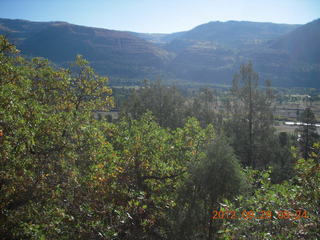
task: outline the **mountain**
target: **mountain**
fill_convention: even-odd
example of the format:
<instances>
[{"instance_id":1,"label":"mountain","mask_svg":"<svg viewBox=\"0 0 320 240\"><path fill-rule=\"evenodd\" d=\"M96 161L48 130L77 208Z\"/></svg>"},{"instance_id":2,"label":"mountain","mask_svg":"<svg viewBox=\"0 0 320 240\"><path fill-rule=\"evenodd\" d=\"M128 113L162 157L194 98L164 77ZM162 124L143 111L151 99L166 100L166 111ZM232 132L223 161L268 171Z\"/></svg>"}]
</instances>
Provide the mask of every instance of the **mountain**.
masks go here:
<instances>
[{"instance_id":1,"label":"mountain","mask_svg":"<svg viewBox=\"0 0 320 240\"><path fill-rule=\"evenodd\" d=\"M316 63L320 64L320 18L314 21L302 26L287 34L283 36L274 43L272 47L278 50L286 51L292 58L293 60L300 61L305 61L311 63Z\"/></svg>"},{"instance_id":2,"label":"mountain","mask_svg":"<svg viewBox=\"0 0 320 240\"><path fill-rule=\"evenodd\" d=\"M65 64L75 59L76 54L80 54L85 56L97 70L100 73L120 77L132 76L137 77L144 77L146 73L150 72L154 69L160 68L166 61L169 55L166 51L147 41L126 32L80 26L62 22L37 23L23 20L18 20L0 19L0 33L5 35L16 44L19 49L25 54L31 56L39 56L47 58L59 64Z\"/></svg>"},{"instance_id":3,"label":"mountain","mask_svg":"<svg viewBox=\"0 0 320 240\"><path fill-rule=\"evenodd\" d=\"M262 80L267 79L271 80L274 86L295 87L311 87L320 88L320 47L320 31L319 20L303 25L293 25L283 24L229 21L227 22L212 22L201 25L176 37L164 46L167 51L175 53L175 56L170 63L169 67L169 71L174 73L175 76L195 82L196 81L209 83L230 84L234 73L238 71L239 65L245 62L252 61Z\"/></svg>"},{"instance_id":4,"label":"mountain","mask_svg":"<svg viewBox=\"0 0 320 240\"><path fill-rule=\"evenodd\" d=\"M301 26L271 42L267 48L255 52L250 55L250 58L261 67L259 70L274 74L269 77L280 84L277 85L286 86L311 87L320 88L320 19L314 21Z\"/></svg>"},{"instance_id":5,"label":"mountain","mask_svg":"<svg viewBox=\"0 0 320 240\"><path fill-rule=\"evenodd\" d=\"M181 80L206 84L230 84L234 73L238 71L240 64L252 61L255 69L260 75L262 79L270 79L274 86L299 87L313 87L320 88L320 49L320 19L304 25L295 25L238 21L218 22L210 22L196 27L189 31L167 34L127 32L80 26L63 22L35 22L20 20L0 19L0 34L5 34L25 55L46 57L58 64L64 66L75 58L75 54L81 54L88 59L98 73L108 75L115 84L135 84L136 80L150 79Z\"/></svg>"},{"instance_id":6,"label":"mountain","mask_svg":"<svg viewBox=\"0 0 320 240\"><path fill-rule=\"evenodd\" d=\"M177 41L202 41L211 42L223 46L236 47L250 45L260 44L269 40L275 39L295 29L298 25L281 24L267 23L262 23L242 21L233 21L221 22L217 21L215 22L210 22L206 24L202 24L187 32L175 39Z\"/></svg>"},{"instance_id":7,"label":"mountain","mask_svg":"<svg viewBox=\"0 0 320 240\"><path fill-rule=\"evenodd\" d=\"M129 32L132 34L148 41L156 44L163 45L168 43L180 37L186 33L186 32L182 31L184 32L177 32L169 34L150 33L143 33Z\"/></svg>"},{"instance_id":8,"label":"mountain","mask_svg":"<svg viewBox=\"0 0 320 240\"><path fill-rule=\"evenodd\" d=\"M229 21L227 22L211 22L199 26L176 37L163 47L168 51L176 54L169 67L170 71L175 73L176 76L192 81L209 82L213 82L221 84L230 84L234 73L238 71L240 64L249 61L253 61L255 67L263 78L270 78L275 81L275 85L287 85L288 79L278 79L278 74L274 74L269 70L279 72L278 68L268 66L270 60L278 67L278 61L283 62L286 57L278 54L275 50L268 48L271 42L299 27L299 25L295 25L266 23Z\"/></svg>"}]
</instances>

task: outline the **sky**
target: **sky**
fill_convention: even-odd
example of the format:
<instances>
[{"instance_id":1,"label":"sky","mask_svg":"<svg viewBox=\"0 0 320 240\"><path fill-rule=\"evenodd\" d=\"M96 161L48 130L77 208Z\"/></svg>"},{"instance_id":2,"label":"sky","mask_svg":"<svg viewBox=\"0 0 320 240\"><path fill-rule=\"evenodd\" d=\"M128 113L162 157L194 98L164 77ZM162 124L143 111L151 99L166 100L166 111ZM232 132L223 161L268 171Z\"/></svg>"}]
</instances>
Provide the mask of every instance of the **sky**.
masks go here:
<instances>
[{"instance_id":1,"label":"sky","mask_svg":"<svg viewBox=\"0 0 320 240\"><path fill-rule=\"evenodd\" d=\"M150 33L169 33L188 30L192 29L198 25L212 21L225 21L232 20L281 23L298 24L304 24L313 20L320 18L320 0L89 0L0 0L0 18L21 19L36 21L65 21L74 24L118 30L123 30Z\"/></svg>"}]
</instances>

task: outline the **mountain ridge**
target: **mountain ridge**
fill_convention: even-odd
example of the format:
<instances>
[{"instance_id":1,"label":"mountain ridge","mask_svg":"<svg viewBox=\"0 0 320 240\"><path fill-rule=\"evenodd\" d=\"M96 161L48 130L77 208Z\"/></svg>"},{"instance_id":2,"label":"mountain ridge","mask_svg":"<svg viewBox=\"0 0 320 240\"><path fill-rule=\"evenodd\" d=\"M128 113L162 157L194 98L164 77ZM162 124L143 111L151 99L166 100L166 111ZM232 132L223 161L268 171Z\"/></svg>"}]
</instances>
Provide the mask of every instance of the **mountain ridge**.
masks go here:
<instances>
[{"instance_id":1,"label":"mountain ridge","mask_svg":"<svg viewBox=\"0 0 320 240\"><path fill-rule=\"evenodd\" d=\"M319 79L320 73L317 67L320 62L317 50L312 50L317 44L306 43L311 49L300 48L299 54L292 54L299 44L299 39L309 40L297 36L296 31L305 31L310 25L297 25L253 22L245 21L210 22L196 27L188 31L166 34L128 32L71 24L63 21L41 22L34 22L26 20L0 19L0 34L5 34L25 54L31 56L40 56L45 57L59 64L64 65L73 60L76 54L81 54L89 60L98 73L108 75L113 79L125 79L129 83L135 79L177 79L194 82L226 84L230 84L234 72L236 72L240 64L251 60L263 79L271 79L276 86L297 86L320 87ZM313 42L320 42L320 20L312 27L311 33L317 38ZM316 53L311 63L309 57L312 53ZM290 47L286 47L290 41L296 42Z\"/></svg>"}]
</instances>

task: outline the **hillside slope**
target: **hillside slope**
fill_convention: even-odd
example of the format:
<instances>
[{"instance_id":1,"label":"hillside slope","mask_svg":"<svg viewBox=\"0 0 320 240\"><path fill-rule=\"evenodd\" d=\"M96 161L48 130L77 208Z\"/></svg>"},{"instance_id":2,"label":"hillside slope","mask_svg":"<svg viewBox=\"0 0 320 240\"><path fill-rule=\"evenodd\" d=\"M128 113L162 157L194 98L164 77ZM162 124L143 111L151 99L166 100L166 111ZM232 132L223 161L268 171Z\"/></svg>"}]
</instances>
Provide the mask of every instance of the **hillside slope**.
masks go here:
<instances>
[{"instance_id":1,"label":"hillside slope","mask_svg":"<svg viewBox=\"0 0 320 240\"><path fill-rule=\"evenodd\" d=\"M299 61L306 61L312 63L316 63L320 64L320 18L314 21L300 27L282 37L275 42L272 47L276 49L286 51L294 60Z\"/></svg>"},{"instance_id":2,"label":"hillside slope","mask_svg":"<svg viewBox=\"0 0 320 240\"><path fill-rule=\"evenodd\" d=\"M170 55L165 51L150 43L145 40L135 36L126 32L80 26L62 22L38 23L20 20L16 20L0 19L0 34L4 34L18 46L24 54L32 56L39 56L47 58L57 63L62 64L73 60L77 54L81 54L90 61L99 73L122 77L130 76L133 77L139 77L143 76L143 69L147 69L147 73L151 69L161 68Z\"/></svg>"},{"instance_id":3,"label":"hillside slope","mask_svg":"<svg viewBox=\"0 0 320 240\"><path fill-rule=\"evenodd\" d=\"M255 70L259 72L262 79L270 79L274 86L299 87L315 87L320 88L320 20L302 26L298 25L231 21L225 22L212 22L201 25L189 31L170 34L150 34L118 31L74 25L64 22L33 22L21 20L0 19L0 34L4 34L21 49L24 54L31 56L40 56L45 57L59 64L64 65L73 60L76 54L81 54L88 59L98 73L109 75L114 82L120 84L135 84L136 80L150 79L183 80L205 84L230 84L234 74L242 63L249 61L253 62Z\"/></svg>"}]
</instances>

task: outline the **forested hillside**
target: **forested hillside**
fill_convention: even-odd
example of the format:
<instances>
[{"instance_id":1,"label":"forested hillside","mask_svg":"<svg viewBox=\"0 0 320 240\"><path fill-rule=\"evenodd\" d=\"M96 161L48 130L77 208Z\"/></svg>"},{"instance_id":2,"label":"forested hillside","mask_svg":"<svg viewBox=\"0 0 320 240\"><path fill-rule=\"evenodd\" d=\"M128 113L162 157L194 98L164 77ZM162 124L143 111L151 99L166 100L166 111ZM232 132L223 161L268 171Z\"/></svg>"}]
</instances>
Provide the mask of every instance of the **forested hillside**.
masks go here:
<instances>
[{"instance_id":1,"label":"forested hillside","mask_svg":"<svg viewBox=\"0 0 320 240\"><path fill-rule=\"evenodd\" d=\"M98 76L82 56L78 55L73 63L66 68L61 68L42 58L25 58L4 36L0 35L0 239L6 240L19 239L57 239L153 240L272 239L319 239L320 187L320 138L316 131L316 118L309 107L301 114L301 121L307 123L299 128L299 136L276 132L273 127L273 112L274 92L270 82L261 82L251 63L244 63L235 73L231 87L221 100L217 100L215 92L207 88L199 90L191 98L187 98L178 88L146 81L143 86L132 91L121 107L120 118L112 121L101 117L93 117L96 111L107 113L113 108L115 99L106 77ZM75 27L70 27L73 34L88 35ZM70 26L62 23L63 29Z\"/></svg>"},{"instance_id":2,"label":"forested hillside","mask_svg":"<svg viewBox=\"0 0 320 240\"><path fill-rule=\"evenodd\" d=\"M318 47L320 27L318 19L303 26L297 25L235 21L221 22L211 22L200 25L188 31L169 34L149 34L119 31L73 25L65 22L33 22L21 20L0 19L0 33L5 35L22 50L28 56L40 56L48 58L61 66L66 66L76 54L81 54L90 61L94 69L100 74L109 76L113 85L137 85L139 81L144 78L155 80L162 79L171 82L175 81L180 82L186 81L198 84L218 84L231 85L231 80L240 65L251 60L255 63L256 69L262 77L270 79L274 86L291 87L319 87L320 72L319 68Z\"/></svg>"}]
</instances>

